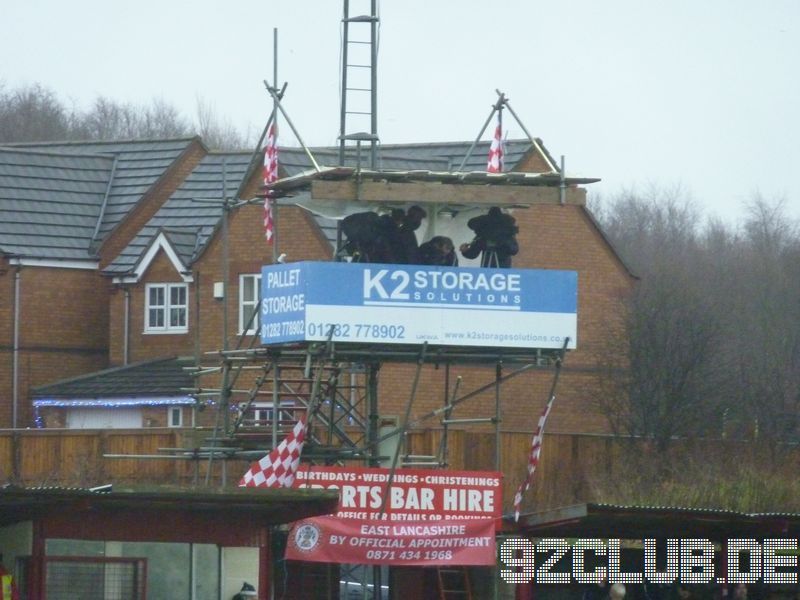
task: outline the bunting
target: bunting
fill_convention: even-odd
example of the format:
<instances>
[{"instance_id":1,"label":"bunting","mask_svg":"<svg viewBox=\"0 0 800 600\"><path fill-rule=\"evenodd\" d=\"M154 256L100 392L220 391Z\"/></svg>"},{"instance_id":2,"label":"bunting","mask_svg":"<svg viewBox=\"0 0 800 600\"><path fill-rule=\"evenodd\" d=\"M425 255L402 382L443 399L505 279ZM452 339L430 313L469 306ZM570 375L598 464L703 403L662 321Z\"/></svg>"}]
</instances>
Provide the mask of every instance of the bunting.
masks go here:
<instances>
[{"instance_id":1,"label":"bunting","mask_svg":"<svg viewBox=\"0 0 800 600\"><path fill-rule=\"evenodd\" d=\"M274 488L291 487L298 468L306 434L306 424L307 416L304 412L293 429L276 448L259 460L253 463L238 483L240 487L265 487Z\"/></svg>"},{"instance_id":2,"label":"bunting","mask_svg":"<svg viewBox=\"0 0 800 600\"><path fill-rule=\"evenodd\" d=\"M502 140L502 130L501 123L498 121L488 155L487 172L492 173L500 173L503 171L504 161L504 154Z\"/></svg>"},{"instance_id":3,"label":"bunting","mask_svg":"<svg viewBox=\"0 0 800 600\"><path fill-rule=\"evenodd\" d=\"M555 398L555 394L553 394L548 401L540 417L535 431L532 440L527 470L527 474L525 479L518 489L515 495L514 500L515 521L518 521L519 517L523 494L528 490L532 481L534 473L538 465L541 451L545 423L550 412Z\"/></svg>"},{"instance_id":4,"label":"bunting","mask_svg":"<svg viewBox=\"0 0 800 600\"><path fill-rule=\"evenodd\" d=\"M274 120L268 131L267 143L264 150L263 180L265 185L269 185L278 179L278 150L276 138L277 132ZM273 217L274 200L271 196L271 191L268 190L265 198L264 207L264 225L266 241L271 244L274 236L274 215Z\"/></svg>"}]
</instances>

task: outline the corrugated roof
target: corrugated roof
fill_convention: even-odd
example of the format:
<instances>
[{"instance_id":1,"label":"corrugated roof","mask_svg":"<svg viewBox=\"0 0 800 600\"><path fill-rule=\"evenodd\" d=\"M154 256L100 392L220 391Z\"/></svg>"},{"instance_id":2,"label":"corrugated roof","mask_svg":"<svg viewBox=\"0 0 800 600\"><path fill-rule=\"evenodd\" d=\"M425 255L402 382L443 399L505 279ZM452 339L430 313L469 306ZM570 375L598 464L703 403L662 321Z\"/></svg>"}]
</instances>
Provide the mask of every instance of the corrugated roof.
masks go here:
<instances>
[{"instance_id":1,"label":"corrugated roof","mask_svg":"<svg viewBox=\"0 0 800 600\"><path fill-rule=\"evenodd\" d=\"M112 231L197 137L176 139L97 142L45 142L5 145L0 158L0 207L10 212L27 212L49 221L59 228L35 231L23 223L1 232L36 238L27 240L31 246L10 243L0 235L0 248L7 253L5 245L18 246L29 255L41 258L84 259L93 257L90 246L98 218L101 218L96 238L101 241ZM94 220L89 227L83 219L79 227L61 220L61 214L73 214L73 210L79 211L82 217L90 217ZM102 199L108 188L108 199L103 207ZM113 179L108 187L113 167ZM92 207L91 212L85 208L87 204ZM98 161L103 161L102 170Z\"/></svg>"},{"instance_id":2,"label":"corrugated roof","mask_svg":"<svg viewBox=\"0 0 800 600\"><path fill-rule=\"evenodd\" d=\"M196 259L220 222L224 195L233 200L250 161L251 153L215 153L206 155L171 197L142 229L132 241L112 262L103 272L109 275L121 275L133 272L145 251L160 231L164 233L185 264L189 265ZM223 170L226 192L222 193Z\"/></svg>"},{"instance_id":3,"label":"corrugated roof","mask_svg":"<svg viewBox=\"0 0 800 600\"><path fill-rule=\"evenodd\" d=\"M138 514L158 513L161 517L154 523L163 523L163 529L168 531L171 521L171 511L196 512L225 523L227 528L248 529L334 512L338 503L338 491L312 489L227 487L223 488L191 488L184 486L162 486L123 487L116 485L110 488L42 487L22 487L7 484L0 487L0 526L45 517L53 514L66 515L72 519L93 519L111 510L124 516L128 510L131 518ZM201 534L220 537L211 530ZM220 539L210 538L208 542L221 543ZM145 536L153 532L144 531Z\"/></svg>"},{"instance_id":4,"label":"corrugated roof","mask_svg":"<svg viewBox=\"0 0 800 600\"><path fill-rule=\"evenodd\" d=\"M796 537L800 531L800 513L749 513L720 509L665 506L648 506L587 503L557 508L545 511L520 515L519 523L514 523L511 514L505 517L507 527L530 537L641 539L650 538L705 538L718 541L738 537L761 537L778 534L782 537Z\"/></svg>"},{"instance_id":5,"label":"corrugated roof","mask_svg":"<svg viewBox=\"0 0 800 600\"><path fill-rule=\"evenodd\" d=\"M81 399L125 397L182 396L187 394L181 389L194 387L194 378L183 368L194 365L193 359L172 357L156 359L104 370L60 381L31 389L33 400L45 398Z\"/></svg>"}]
</instances>

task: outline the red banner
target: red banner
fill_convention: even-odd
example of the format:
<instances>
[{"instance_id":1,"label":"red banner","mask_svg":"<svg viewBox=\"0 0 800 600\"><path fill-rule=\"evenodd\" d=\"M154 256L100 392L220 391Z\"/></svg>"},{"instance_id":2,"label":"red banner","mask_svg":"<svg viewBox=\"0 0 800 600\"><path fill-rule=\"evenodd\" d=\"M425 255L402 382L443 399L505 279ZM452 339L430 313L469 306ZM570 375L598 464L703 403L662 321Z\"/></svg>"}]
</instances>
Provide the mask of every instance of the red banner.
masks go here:
<instances>
[{"instance_id":1,"label":"red banner","mask_svg":"<svg viewBox=\"0 0 800 600\"><path fill-rule=\"evenodd\" d=\"M326 516L297 521L290 531L285 557L290 560L337 563L415 566L451 565L495 565L495 522L490 519L456 520L404 522L366 521Z\"/></svg>"},{"instance_id":2,"label":"red banner","mask_svg":"<svg viewBox=\"0 0 800 600\"><path fill-rule=\"evenodd\" d=\"M360 467L322 467L310 465L297 470L293 486L332 489L338 489L340 494L339 506L336 515L308 519L294 524L289 536L286 558L296 560L356 564L427 565L495 565L495 528L500 525L502 513L502 474L497 472L457 471L421 469L396 470L389 487L389 469Z\"/></svg>"},{"instance_id":3,"label":"red banner","mask_svg":"<svg viewBox=\"0 0 800 600\"><path fill-rule=\"evenodd\" d=\"M389 489L389 468L303 466L296 473L293 487L306 487L340 490L340 500L337 516L341 518L369 520L376 519L380 516L386 521L434 521L454 519L495 519L499 525L502 514L502 474L497 472L462 471L419 469L400 469L396 471Z\"/></svg>"}]
</instances>

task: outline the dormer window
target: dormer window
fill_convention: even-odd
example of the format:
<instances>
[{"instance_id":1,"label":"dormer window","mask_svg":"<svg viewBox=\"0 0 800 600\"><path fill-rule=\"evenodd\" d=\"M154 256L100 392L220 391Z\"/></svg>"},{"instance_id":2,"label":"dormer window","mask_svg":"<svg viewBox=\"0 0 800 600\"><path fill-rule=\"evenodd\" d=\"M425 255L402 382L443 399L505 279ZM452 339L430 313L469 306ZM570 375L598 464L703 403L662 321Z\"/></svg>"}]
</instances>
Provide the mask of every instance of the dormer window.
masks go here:
<instances>
[{"instance_id":1,"label":"dormer window","mask_svg":"<svg viewBox=\"0 0 800 600\"><path fill-rule=\"evenodd\" d=\"M186 284L180 283L173 284L150 284L146 285L145 333L187 333L188 299L188 289Z\"/></svg>"}]
</instances>

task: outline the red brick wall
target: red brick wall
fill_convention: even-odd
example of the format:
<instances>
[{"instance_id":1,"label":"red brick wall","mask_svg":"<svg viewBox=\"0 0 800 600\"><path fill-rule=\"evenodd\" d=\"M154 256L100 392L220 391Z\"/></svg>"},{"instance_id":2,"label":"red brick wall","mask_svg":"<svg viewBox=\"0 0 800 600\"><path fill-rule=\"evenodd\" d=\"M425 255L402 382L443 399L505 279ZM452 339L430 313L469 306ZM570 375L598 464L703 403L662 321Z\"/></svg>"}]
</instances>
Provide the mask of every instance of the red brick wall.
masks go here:
<instances>
[{"instance_id":1,"label":"red brick wall","mask_svg":"<svg viewBox=\"0 0 800 600\"><path fill-rule=\"evenodd\" d=\"M119 286L112 286L109 295L109 304L108 308L109 320L109 364L113 366L118 366L124 363L123 356L124 332L125 319L124 318L125 296L128 287L124 288Z\"/></svg>"},{"instance_id":2,"label":"red brick wall","mask_svg":"<svg viewBox=\"0 0 800 600\"><path fill-rule=\"evenodd\" d=\"M522 158L517 166L512 170L521 172L544 173L551 171L551 168L543 156L536 150L532 148L527 155ZM554 165L557 167L560 165Z\"/></svg>"},{"instance_id":3,"label":"red brick wall","mask_svg":"<svg viewBox=\"0 0 800 600\"><path fill-rule=\"evenodd\" d=\"M7 427L11 421L12 411L12 359L13 339L14 269L8 265L8 261L0 256L0 427Z\"/></svg>"},{"instance_id":4,"label":"red brick wall","mask_svg":"<svg viewBox=\"0 0 800 600\"><path fill-rule=\"evenodd\" d=\"M29 393L31 387L43 385L62 379L102 369L107 366L108 314L108 282L95 271L33 267L25 267L20 269L20 341L18 383L18 426L25 427L33 424ZM13 378L13 331L14 269L8 269L0 278L0 334L2 341L0 359L0 427L12 426Z\"/></svg>"},{"instance_id":5,"label":"red brick wall","mask_svg":"<svg viewBox=\"0 0 800 600\"><path fill-rule=\"evenodd\" d=\"M231 347L237 343L239 320L238 311L240 275L260 273L261 267L272 262L272 247L265 242L262 225L263 209L255 204L236 211L232 216L229 229L228 312L228 340ZM213 283L222 281L222 239L218 234L195 266L195 273L199 281L201 310L200 319L200 346L202 350L216 350L222 348L222 301L213 298ZM326 260L331 252L322 242L306 211L296 207L280 207L278 218L278 246L281 253L286 253L288 262L303 260Z\"/></svg>"}]
</instances>

